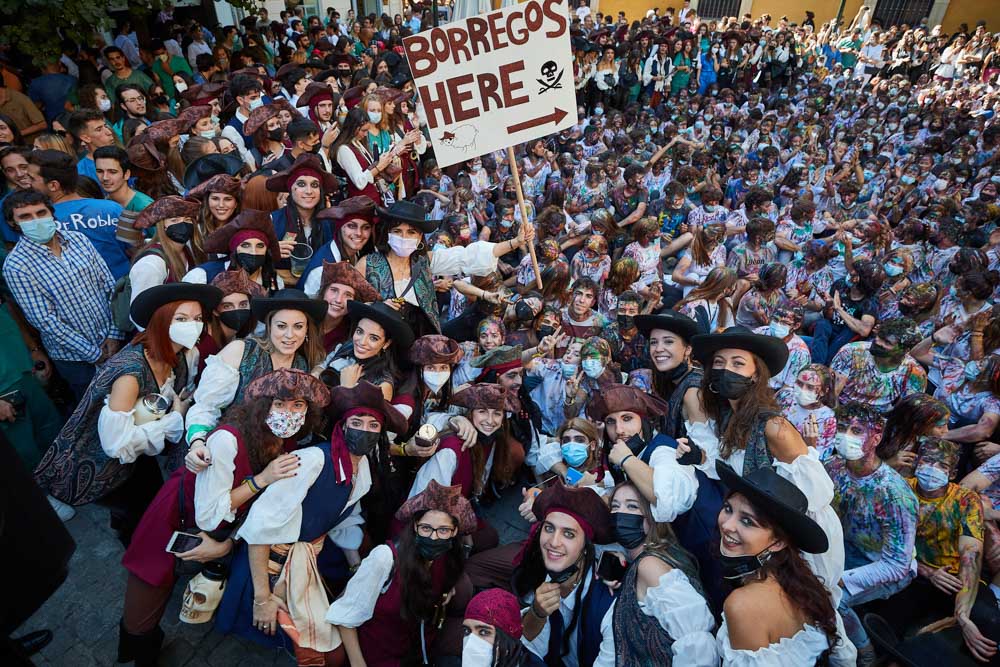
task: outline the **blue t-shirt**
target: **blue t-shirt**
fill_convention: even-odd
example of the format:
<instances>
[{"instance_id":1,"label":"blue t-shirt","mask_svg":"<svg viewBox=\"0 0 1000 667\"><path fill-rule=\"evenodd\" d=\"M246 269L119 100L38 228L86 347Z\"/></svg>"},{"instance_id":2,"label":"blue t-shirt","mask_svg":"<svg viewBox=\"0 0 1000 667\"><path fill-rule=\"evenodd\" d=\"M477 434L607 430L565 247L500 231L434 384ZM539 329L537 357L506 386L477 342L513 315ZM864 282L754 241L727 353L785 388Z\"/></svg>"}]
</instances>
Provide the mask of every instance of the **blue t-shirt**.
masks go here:
<instances>
[{"instance_id":1,"label":"blue t-shirt","mask_svg":"<svg viewBox=\"0 0 1000 667\"><path fill-rule=\"evenodd\" d=\"M127 274L130 268L130 261L126 253L127 245L116 238L118 220L123 210L121 206L113 201L83 198L54 204L55 217L60 229L79 232L87 236L107 264L116 280Z\"/></svg>"},{"instance_id":2,"label":"blue t-shirt","mask_svg":"<svg viewBox=\"0 0 1000 667\"><path fill-rule=\"evenodd\" d=\"M46 120L49 124L61 113L65 110L65 103L77 84L77 79L66 74L57 73L43 75L32 80L28 88L27 93L31 100L42 104Z\"/></svg>"},{"instance_id":3,"label":"blue t-shirt","mask_svg":"<svg viewBox=\"0 0 1000 667\"><path fill-rule=\"evenodd\" d=\"M89 177L95 181L99 186L100 184L96 172L96 165L94 160L88 155L80 158L77 164L77 168L78 174Z\"/></svg>"}]
</instances>

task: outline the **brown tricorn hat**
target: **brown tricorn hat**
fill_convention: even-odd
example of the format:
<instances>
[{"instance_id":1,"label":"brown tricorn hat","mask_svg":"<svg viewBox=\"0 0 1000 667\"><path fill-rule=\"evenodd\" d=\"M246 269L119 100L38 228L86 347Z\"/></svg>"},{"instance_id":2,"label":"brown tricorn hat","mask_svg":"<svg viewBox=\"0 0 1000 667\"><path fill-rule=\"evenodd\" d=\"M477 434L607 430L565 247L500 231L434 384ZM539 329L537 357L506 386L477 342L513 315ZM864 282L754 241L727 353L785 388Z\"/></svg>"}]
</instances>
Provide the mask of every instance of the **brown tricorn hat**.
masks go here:
<instances>
[{"instance_id":1,"label":"brown tricorn hat","mask_svg":"<svg viewBox=\"0 0 1000 667\"><path fill-rule=\"evenodd\" d=\"M604 388L598 393L592 396L587 412L591 419L603 421L608 414L624 411L633 412L643 417L653 418L666 414L669 409L667 403L660 398L631 385L614 384Z\"/></svg>"},{"instance_id":2,"label":"brown tricorn hat","mask_svg":"<svg viewBox=\"0 0 1000 667\"><path fill-rule=\"evenodd\" d=\"M419 365L442 364L454 365L460 361L463 355L462 349L454 339L442 335L432 334L419 337L409 349L409 357L412 362Z\"/></svg>"},{"instance_id":3,"label":"brown tricorn hat","mask_svg":"<svg viewBox=\"0 0 1000 667\"><path fill-rule=\"evenodd\" d=\"M294 369L278 369L256 379L251 382L247 388L246 393L247 398L253 399L267 397L288 400L303 399L320 407L324 407L330 402L330 392L324 383L305 371Z\"/></svg>"},{"instance_id":4,"label":"brown tricorn hat","mask_svg":"<svg viewBox=\"0 0 1000 667\"><path fill-rule=\"evenodd\" d=\"M396 513L395 518L404 524L414 517L417 513L427 511L438 511L446 513L456 520L459 535L469 535L476 531L477 520L470 502L461 494L461 485L451 486L442 486L432 479L424 490L406 501Z\"/></svg>"},{"instance_id":5,"label":"brown tricorn hat","mask_svg":"<svg viewBox=\"0 0 1000 667\"><path fill-rule=\"evenodd\" d=\"M381 297L363 275L348 262L328 262L324 261L322 270L319 296L322 297L328 287L332 284L339 284L351 287L354 291L353 300L364 302L380 301Z\"/></svg>"},{"instance_id":6,"label":"brown tricorn hat","mask_svg":"<svg viewBox=\"0 0 1000 667\"><path fill-rule=\"evenodd\" d=\"M492 383L475 383L456 393L451 400L450 404L471 409L496 409L515 413L520 411L520 403L516 396L499 385Z\"/></svg>"},{"instance_id":7,"label":"brown tricorn hat","mask_svg":"<svg viewBox=\"0 0 1000 667\"><path fill-rule=\"evenodd\" d=\"M156 200L142 211L136 219L135 227L139 229L145 229L153 226L162 219L177 217L197 218L200 211L200 203L177 195L170 195Z\"/></svg>"}]
</instances>

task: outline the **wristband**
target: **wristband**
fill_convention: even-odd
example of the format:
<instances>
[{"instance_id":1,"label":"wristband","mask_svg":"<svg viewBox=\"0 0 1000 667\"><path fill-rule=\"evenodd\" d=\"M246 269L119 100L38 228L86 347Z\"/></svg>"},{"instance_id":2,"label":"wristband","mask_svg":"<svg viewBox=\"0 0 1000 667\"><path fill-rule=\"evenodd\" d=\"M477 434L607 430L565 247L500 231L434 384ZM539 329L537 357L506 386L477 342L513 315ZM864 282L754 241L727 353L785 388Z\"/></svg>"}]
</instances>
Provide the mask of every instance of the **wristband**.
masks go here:
<instances>
[{"instance_id":1,"label":"wristband","mask_svg":"<svg viewBox=\"0 0 1000 667\"><path fill-rule=\"evenodd\" d=\"M246 476L243 483L251 490L254 495L258 494L262 490L260 486L258 486L254 480L253 476Z\"/></svg>"},{"instance_id":2,"label":"wristband","mask_svg":"<svg viewBox=\"0 0 1000 667\"><path fill-rule=\"evenodd\" d=\"M546 622L548 617L541 614L537 611L535 605L534 600L530 606L530 612L538 619Z\"/></svg>"},{"instance_id":3,"label":"wristband","mask_svg":"<svg viewBox=\"0 0 1000 667\"><path fill-rule=\"evenodd\" d=\"M636 457L632 454L628 454L627 456L623 458L621 462L619 464L619 468L624 471L624 466L626 462L629 458L634 458Z\"/></svg>"}]
</instances>

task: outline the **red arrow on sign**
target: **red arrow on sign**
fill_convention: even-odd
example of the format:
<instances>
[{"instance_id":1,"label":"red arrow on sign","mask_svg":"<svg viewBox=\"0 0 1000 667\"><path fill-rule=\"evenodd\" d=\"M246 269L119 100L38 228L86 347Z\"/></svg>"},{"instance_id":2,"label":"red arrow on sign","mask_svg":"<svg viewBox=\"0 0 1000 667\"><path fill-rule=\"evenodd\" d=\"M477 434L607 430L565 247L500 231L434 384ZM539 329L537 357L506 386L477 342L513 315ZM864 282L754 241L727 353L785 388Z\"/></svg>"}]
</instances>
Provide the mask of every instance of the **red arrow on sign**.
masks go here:
<instances>
[{"instance_id":1,"label":"red arrow on sign","mask_svg":"<svg viewBox=\"0 0 1000 667\"><path fill-rule=\"evenodd\" d=\"M507 127L507 132L511 134L529 129L550 123L557 124L569 113L556 107L552 113L538 118L532 119Z\"/></svg>"}]
</instances>

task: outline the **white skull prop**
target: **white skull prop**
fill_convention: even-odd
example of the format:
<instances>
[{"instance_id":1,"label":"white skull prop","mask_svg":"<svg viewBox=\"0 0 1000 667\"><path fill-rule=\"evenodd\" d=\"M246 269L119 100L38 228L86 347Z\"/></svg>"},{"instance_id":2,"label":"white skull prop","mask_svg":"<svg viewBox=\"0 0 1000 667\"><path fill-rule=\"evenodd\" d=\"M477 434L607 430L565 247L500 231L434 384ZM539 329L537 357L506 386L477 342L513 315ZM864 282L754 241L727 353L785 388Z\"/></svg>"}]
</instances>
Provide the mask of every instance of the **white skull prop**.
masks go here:
<instances>
[{"instance_id":1,"label":"white skull prop","mask_svg":"<svg viewBox=\"0 0 1000 667\"><path fill-rule=\"evenodd\" d=\"M217 580L207 577L203 571L191 578L187 585L184 593L182 606L179 617L182 622L193 624L200 624L210 621L221 600L225 584L225 579Z\"/></svg>"}]
</instances>

